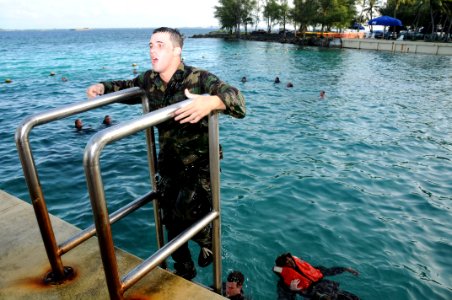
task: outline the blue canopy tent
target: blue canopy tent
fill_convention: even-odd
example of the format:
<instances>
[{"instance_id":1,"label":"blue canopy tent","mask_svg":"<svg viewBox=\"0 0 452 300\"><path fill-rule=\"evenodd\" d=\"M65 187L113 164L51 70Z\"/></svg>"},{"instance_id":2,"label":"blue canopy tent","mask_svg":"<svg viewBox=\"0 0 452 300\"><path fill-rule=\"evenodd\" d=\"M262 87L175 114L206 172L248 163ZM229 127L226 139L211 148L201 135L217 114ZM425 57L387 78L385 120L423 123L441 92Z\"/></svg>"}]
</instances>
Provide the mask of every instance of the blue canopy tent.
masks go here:
<instances>
[{"instance_id":1,"label":"blue canopy tent","mask_svg":"<svg viewBox=\"0 0 452 300\"><path fill-rule=\"evenodd\" d=\"M368 21L368 25L380 25L384 26L383 37L384 37L386 29L386 26L403 26L401 21L398 19L387 16L382 16L370 20Z\"/></svg>"},{"instance_id":2,"label":"blue canopy tent","mask_svg":"<svg viewBox=\"0 0 452 300\"><path fill-rule=\"evenodd\" d=\"M401 21L398 19L387 16L381 16L368 21L368 24L370 25L374 25L393 26L403 26Z\"/></svg>"}]
</instances>

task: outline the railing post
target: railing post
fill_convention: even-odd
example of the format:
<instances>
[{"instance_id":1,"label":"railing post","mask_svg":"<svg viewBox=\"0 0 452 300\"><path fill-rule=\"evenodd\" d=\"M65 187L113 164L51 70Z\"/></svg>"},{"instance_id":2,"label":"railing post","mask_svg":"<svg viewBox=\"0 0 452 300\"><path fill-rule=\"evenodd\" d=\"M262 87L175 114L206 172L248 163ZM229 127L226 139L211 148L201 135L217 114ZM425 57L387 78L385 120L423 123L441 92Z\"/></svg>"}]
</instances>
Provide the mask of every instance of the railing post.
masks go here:
<instances>
[{"instance_id":1,"label":"railing post","mask_svg":"<svg viewBox=\"0 0 452 300\"><path fill-rule=\"evenodd\" d=\"M103 187L102 179L99 164L99 156L100 152L99 148L103 148L103 144L94 144L94 147L85 150L84 163L85 172L90 198L99 246L108 288L111 299L123 299L123 292L119 276L119 273L112 235L107 206L105 199L104 189L98 187ZM91 150L92 155L87 155L87 150Z\"/></svg>"},{"instance_id":2,"label":"railing post","mask_svg":"<svg viewBox=\"0 0 452 300\"><path fill-rule=\"evenodd\" d=\"M53 229L42 190L38 175L36 169L29 142L29 134L33 126L32 123L26 120L17 129L15 137L17 147L24 174L25 179L27 183L31 200L45 248L48 259L52 269L52 271L46 275L45 282L52 284L58 284L64 281L66 276Z\"/></svg>"},{"instance_id":3,"label":"railing post","mask_svg":"<svg viewBox=\"0 0 452 300\"><path fill-rule=\"evenodd\" d=\"M213 273L214 289L218 294L222 294L222 281L221 277L222 273L221 254L221 218L220 195L220 179L219 148L219 135L218 116L218 112L214 112L209 115L209 158L210 174L212 194L212 210L218 212L218 217L213 220L212 229L212 248L214 260L213 263Z\"/></svg>"},{"instance_id":4,"label":"railing post","mask_svg":"<svg viewBox=\"0 0 452 300\"><path fill-rule=\"evenodd\" d=\"M148 150L148 160L150 176L151 184L153 192L157 192L157 182L156 173L157 165L156 167L157 157L155 143L154 127L150 127L145 130L145 133ZM164 237L160 207L158 199L155 201L153 201L153 206L155 226L156 233L157 247L159 249L163 247L164 243ZM144 93L142 97L142 101L143 113L145 114L150 112L149 102L147 97ZM167 268L166 261L165 259L161 264L161 268Z\"/></svg>"}]
</instances>

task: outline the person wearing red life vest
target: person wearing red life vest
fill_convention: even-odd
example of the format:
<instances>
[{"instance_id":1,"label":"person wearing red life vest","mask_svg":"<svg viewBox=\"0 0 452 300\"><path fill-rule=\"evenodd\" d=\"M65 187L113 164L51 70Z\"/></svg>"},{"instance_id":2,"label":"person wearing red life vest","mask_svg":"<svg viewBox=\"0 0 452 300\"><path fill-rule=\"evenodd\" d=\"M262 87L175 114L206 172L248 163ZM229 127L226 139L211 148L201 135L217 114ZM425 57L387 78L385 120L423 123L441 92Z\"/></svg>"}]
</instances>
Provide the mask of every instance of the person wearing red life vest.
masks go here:
<instances>
[{"instance_id":1,"label":"person wearing red life vest","mask_svg":"<svg viewBox=\"0 0 452 300\"><path fill-rule=\"evenodd\" d=\"M278 299L295 299L296 294L299 294L305 298L310 299L340 299L355 300L360 298L351 293L339 289L339 283L329 280L323 278L329 276L340 274L344 272L349 272L356 276L360 275L357 271L351 268L339 267L328 268L321 266L314 267L307 262L289 253L285 253L277 257L273 270L280 278L278 285Z\"/></svg>"}]
</instances>

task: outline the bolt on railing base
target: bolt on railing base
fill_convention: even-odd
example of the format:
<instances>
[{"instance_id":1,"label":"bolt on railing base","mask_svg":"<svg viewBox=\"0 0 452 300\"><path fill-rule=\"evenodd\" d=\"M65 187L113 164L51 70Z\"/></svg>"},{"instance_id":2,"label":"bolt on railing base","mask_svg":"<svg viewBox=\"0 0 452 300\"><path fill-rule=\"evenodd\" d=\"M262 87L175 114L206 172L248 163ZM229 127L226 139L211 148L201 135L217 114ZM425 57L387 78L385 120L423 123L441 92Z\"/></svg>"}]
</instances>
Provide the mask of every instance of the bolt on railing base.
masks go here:
<instances>
[{"instance_id":1,"label":"bolt on railing base","mask_svg":"<svg viewBox=\"0 0 452 300\"><path fill-rule=\"evenodd\" d=\"M75 276L75 272L73 268L69 266L64 266L64 278L57 278L56 274L52 271L46 274L46 275L43 280L46 285L58 285L62 284L67 281L72 280Z\"/></svg>"}]
</instances>

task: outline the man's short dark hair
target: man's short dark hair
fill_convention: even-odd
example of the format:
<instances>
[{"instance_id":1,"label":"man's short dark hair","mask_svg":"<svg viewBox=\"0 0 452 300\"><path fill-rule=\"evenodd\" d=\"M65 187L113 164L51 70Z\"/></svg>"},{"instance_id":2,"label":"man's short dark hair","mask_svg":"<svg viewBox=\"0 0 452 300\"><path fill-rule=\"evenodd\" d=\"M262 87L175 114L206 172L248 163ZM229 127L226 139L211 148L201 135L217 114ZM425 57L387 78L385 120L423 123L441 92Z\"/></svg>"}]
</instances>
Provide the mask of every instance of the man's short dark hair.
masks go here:
<instances>
[{"instance_id":1,"label":"man's short dark hair","mask_svg":"<svg viewBox=\"0 0 452 300\"><path fill-rule=\"evenodd\" d=\"M292 258L292 257L291 253L287 252L282 254L276 258L275 263L276 266L282 267L286 265L286 258L288 257Z\"/></svg>"},{"instance_id":2,"label":"man's short dark hair","mask_svg":"<svg viewBox=\"0 0 452 300\"><path fill-rule=\"evenodd\" d=\"M227 281L230 282L236 282L238 285L243 286L244 280L244 275L239 271L234 271L228 274Z\"/></svg>"},{"instance_id":3,"label":"man's short dark hair","mask_svg":"<svg viewBox=\"0 0 452 300\"><path fill-rule=\"evenodd\" d=\"M167 27L159 27L161 28L156 28L153 32L153 34L158 33L169 33L170 35L170 39L173 44L173 45L178 47L183 48L183 37L181 33L180 33L178 29L175 29Z\"/></svg>"}]
</instances>

